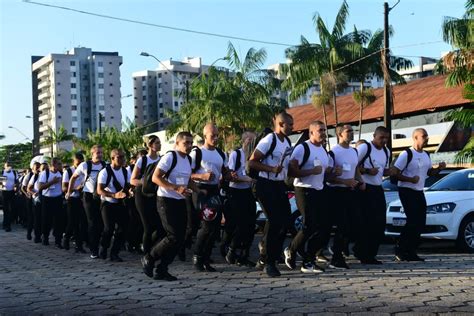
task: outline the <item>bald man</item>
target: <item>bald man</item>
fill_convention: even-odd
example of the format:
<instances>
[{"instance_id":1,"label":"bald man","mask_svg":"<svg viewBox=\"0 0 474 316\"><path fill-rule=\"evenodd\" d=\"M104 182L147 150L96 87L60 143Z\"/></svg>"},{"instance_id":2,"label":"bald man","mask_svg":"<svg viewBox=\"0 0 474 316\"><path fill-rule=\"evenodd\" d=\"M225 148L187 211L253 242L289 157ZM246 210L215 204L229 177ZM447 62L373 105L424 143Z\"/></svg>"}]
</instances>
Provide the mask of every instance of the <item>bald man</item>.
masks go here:
<instances>
[{"instance_id":1,"label":"bald man","mask_svg":"<svg viewBox=\"0 0 474 316\"><path fill-rule=\"evenodd\" d=\"M277 277L281 275L277 267L277 261L281 253L291 212L284 181L287 175L289 156L292 150L292 144L288 137L292 133L293 127L293 117L284 111L275 117L274 124L274 132L269 134L260 140L255 150L249 160L249 167L259 172L256 188L257 197L268 219L265 226L262 242L262 250L260 254L260 258L257 263L257 268L263 268L266 274L270 277Z\"/></svg>"},{"instance_id":2,"label":"bald man","mask_svg":"<svg viewBox=\"0 0 474 316\"><path fill-rule=\"evenodd\" d=\"M437 168L433 168L429 154L422 149L428 144L429 137L425 129L418 128L413 131L412 137L413 139L413 146L402 152L396 161L394 166L397 170L398 186L399 197L406 215L406 223L401 232L398 244L395 250L396 259L399 261L425 261L417 255L417 250L420 240L421 233L426 223L426 209L427 205L423 189L426 177L437 174L447 166L443 161Z\"/></svg>"},{"instance_id":3,"label":"bald man","mask_svg":"<svg viewBox=\"0 0 474 316\"><path fill-rule=\"evenodd\" d=\"M219 182L222 176L227 176L227 166L226 157L223 151L217 148L219 136L218 128L213 124L206 124L203 130L204 144L202 147L194 147L191 153L193 173L191 177L196 183L199 189L208 192L203 196L199 195L197 192L193 193L193 203L198 210L198 202L214 197L220 200L219 191ZM201 226L197 233L196 243L194 248L193 265L197 271L215 272L216 271L210 264L210 257L215 239L216 239L222 215L222 210L217 208L213 214L205 213L201 221Z\"/></svg>"}]
</instances>

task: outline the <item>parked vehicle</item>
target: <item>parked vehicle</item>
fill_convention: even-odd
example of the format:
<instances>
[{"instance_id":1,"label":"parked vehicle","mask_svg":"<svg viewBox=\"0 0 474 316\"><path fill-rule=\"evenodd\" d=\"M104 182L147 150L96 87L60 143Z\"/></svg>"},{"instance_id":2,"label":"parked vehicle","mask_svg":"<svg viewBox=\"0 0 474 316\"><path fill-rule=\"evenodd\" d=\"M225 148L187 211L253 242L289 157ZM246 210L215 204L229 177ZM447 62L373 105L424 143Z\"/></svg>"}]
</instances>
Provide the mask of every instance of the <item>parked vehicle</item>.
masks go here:
<instances>
[{"instance_id":1,"label":"parked vehicle","mask_svg":"<svg viewBox=\"0 0 474 316\"><path fill-rule=\"evenodd\" d=\"M303 222L301 214L298 209L294 192L290 191L288 193L288 198L290 203L291 211L291 216L290 220L292 224L289 228L289 233L293 236L295 236L297 232L302 228ZM257 200L257 207L256 218L257 216L256 225L256 231L263 231L267 218L260 204Z\"/></svg>"},{"instance_id":2,"label":"parked vehicle","mask_svg":"<svg viewBox=\"0 0 474 316\"><path fill-rule=\"evenodd\" d=\"M458 248L464 251L474 252L474 169L470 168L453 172L437 182L426 190L425 194L427 202L427 214L426 225L421 236L425 238L449 240L455 240ZM397 237L406 223L406 216L399 199L389 204L386 215L387 220L385 236Z\"/></svg>"}]
</instances>

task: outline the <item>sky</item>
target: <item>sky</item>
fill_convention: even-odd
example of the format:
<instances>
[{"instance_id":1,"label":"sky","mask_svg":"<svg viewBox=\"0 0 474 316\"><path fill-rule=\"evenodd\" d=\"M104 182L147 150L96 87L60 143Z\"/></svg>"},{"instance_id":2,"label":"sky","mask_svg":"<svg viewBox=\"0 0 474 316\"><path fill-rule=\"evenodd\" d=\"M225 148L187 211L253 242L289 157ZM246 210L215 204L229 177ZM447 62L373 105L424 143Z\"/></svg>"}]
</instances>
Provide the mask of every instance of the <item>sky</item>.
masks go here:
<instances>
[{"instance_id":1,"label":"sky","mask_svg":"<svg viewBox=\"0 0 474 316\"><path fill-rule=\"evenodd\" d=\"M230 40L243 56L250 47L267 50L266 66L286 61L284 53L286 46L258 43L189 33L91 16L65 10L37 5L20 0L1 0L0 5L0 134L5 136L0 145L23 142L34 137L32 119L24 117L32 114L31 71L31 56L65 52L74 47L88 47L95 51L106 51L117 52L124 58L121 68L121 95L125 96L133 93L132 82L132 72L157 68L157 62L153 58L138 56L143 50L163 60L180 60L186 57L201 57L204 64L209 64L225 55ZM298 44L302 35L312 42L319 42L312 19L317 11L331 30L342 1L334 0L199 0L31 0L38 3L48 4L149 23L291 45ZM390 11L390 22L395 32L389 43L393 54L412 59L417 65L419 56L439 58L443 52L451 50L450 46L442 41L441 27L444 16L461 17L465 11L464 0L402 0ZM383 0L347 0L349 7L349 16L346 32L352 32L354 25L359 29L374 31L383 28ZM122 118L133 118L133 97L122 99ZM389 0L389 5L394 6L397 0ZM225 61L220 61L216 65L225 66Z\"/></svg>"}]
</instances>

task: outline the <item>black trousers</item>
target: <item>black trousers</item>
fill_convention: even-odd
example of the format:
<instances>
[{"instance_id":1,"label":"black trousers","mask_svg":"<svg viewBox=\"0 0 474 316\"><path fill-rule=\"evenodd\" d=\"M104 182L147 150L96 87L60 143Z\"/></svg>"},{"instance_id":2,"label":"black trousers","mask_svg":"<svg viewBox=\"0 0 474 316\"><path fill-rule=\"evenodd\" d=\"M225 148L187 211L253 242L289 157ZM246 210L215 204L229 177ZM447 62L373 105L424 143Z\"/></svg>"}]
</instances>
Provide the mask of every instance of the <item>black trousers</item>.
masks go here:
<instances>
[{"instance_id":1,"label":"black trousers","mask_svg":"<svg viewBox=\"0 0 474 316\"><path fill-rule=\"evenodd\" d=\"M116 255L118 254L125 241L125 233L128 217L127 210L122 200L116 203L111 203L106 201L102 201L101 206L101 210L102 218L104 225L103 231L101 235L100 244L102 248L107 249L110 247L112 236L114 237L113 244L111 248L111 254Z\"/></svg>"},{"instance_id":2,"label":"black trousers","mask_svg":"<svg viewBox=\"0 0 474 316\"><path fill-rule=\"evenodd\" d=\"M33 218L34 224L33 222L35 239L38 240L41 238L42 230L42 205L41 200L42 202L42 197L40 198L32 199Z\"/></svg>"},{"instance_id":3,"label":"black trousers","mask_svg":"<svg viewBox=\"0 0 474 316\"><path fill-rule=\"evenodd\" d=\"M53 235L55 238L55 243L60 245L64 230L64 223L65 215L63 209L63 199L62 195L57 197L49 197L43 196L42 201L42 234L44 239L48 240L52 227L53 229Z\"/></svg>"},{"instance_id":4,"label":"black trousers","mask_svg":"<svg viewBox=\"0 0 474 316\"><path fill-rule=\"evenodd\" d=\"M241 189L229 188L230 195L229 202L229 206L226 217L226 226L227 224L227 220L230 219L230 227L234 227L232 238L230 245L231 249L248 249L252 244L255 232L256 212L256 203L251 188L245 189Z\"/></svg>"},{"instance_id":5,"label":"black trousers","mask_svg":"<svg viewBox=\"0 0 474 316\"><path fill-rule=\"evenodd\" d=\"M34 219L33 210L32 199L30 198L25 198L26 214L26 221L27 233L30 234L32 233L34 226Z\"/></svg>"},{"instance_id":6,"label":"black trousers","mask_svg":"<svg viewBox=\"0 0 474 316\"><path fill-rule=\"evenodd\" d=\"M351 188L335 187L328 188L331 191L330 198L331 203L329 207L331 212L332 224L337 226L334 237L333 252L333 258L337 259L342 258L342 252L351 240L357 240L361 228L360 213L360 191L349 189Z\"/></svg>"},{"instance_id":7,"label":"black trousers","mask_svg":"<svg viewBox=\"0 0 474 316\"><path fill-rule=\"evenodd\" d=\"M361 226L354 248L355 255L360 259L372 259L376 257L378 252L379 247L383 240L386 222L386 202L384 192L382 186L377 186L366 184L366 190L359 193L361 198L360 216Z\"/></svg>"},{"instance_id":8,"label":"black trousers","mask_svg":"<svg viewBox=\"0 0 474 316\"><path fill-rule=\"evenodd\" d=\"M201 225L197 233L196 241L194 249L194 255L202 257L203 261L204 262L208 261L210 257L214 243L218 235L219 234L222 216L222 210L218 210L217 216L211 221L201 220ZM207 197L217 195L219 194L218 185L213 185L197 184L199 188L207 190ZM193 202L196 209L198 209L197 204L198 198L198 194L193 193Z\"/></svg>"},{"instance_id":9,"label":"black trousers","mask_svg":"<svg viewBox=\"0 0 474 316\"><path fill-rule=\"evenodd\" d=\"M70 197L67 201L67 225L66 230L65 237L68 241L73 235L75 240L76 246L77 248L81 248L84 241L87 236L87 220L84 208L81 199L78 197Z\"/></svg>"},{"instance_id":10,"label":"black trousers","mask_svg":"<svg viewBox=\"0 0 474 316\"><path fill-rule=\"evenodd\" d=\"M140 216L137 210L135 200L135 196L127 198L125 202L127 208L129 220L127 229L126 234L126 240L129 246L133 249L138 249L142 241L143 237L143 227Z\"/></svg>"},{"instance_id":11,"label":"black trousers","mask_svg":"<svg viewBox=\"0 0 474 316\"><path fill-rule=\"evenodd\" d=\"M406 215L406 223L401 232L399 242L399 247L400 251L408 254L415 253L420 243L420 236L426 224L426 211L427 205L424 193L423 191L418 191L407 188L399 187L399 196Z\"/></svg>"},{"instance_id":12,"label":"black trousers","mask_svg":"<svg viewBox=\"0 0 474 316\"><path fill-rule=\"evenodd\" d=\"M166 236L163 238L151 249L150 254L155 260L161 260L160 266L164 268L168 267L173 261L178 251L182 246L184 242L187 222L187 218L186 201L183 199L176 199L164 197L158 197L157 202L158 211Z\"/></svg>"},{"instance_id":13,"label":"black trousers","mask_svg":"<svg viewBox=\"0 0 474 316\"><path fill-rule=\"evenodd\" d=\"M304 255L304 262L310 262L315 259L316 254L326 246L330 237L331 221L328 206L328 202L329 198L327 189L319 190L308 188L295 187L296 202L299 210L303 217L303 229L298 232L290 244L289 249L294 254L297 252Z\"/></svg>"},{"instance_id":14,"label":"black trousers","mask_svg":"<svg viewBox=\"0 0 474 316\"><path fill-rule=\"evenodd\" d=\"M84 192L83 195L83 204L87 219L88 224L88 228L89 246L91 251L98 251L99 245L99 241L101 234L103 230L103 224L101 212L100 201L99 199L94 199L93 195L92 193Z\"/></svg>"},{"instance_id":15,"label":"black trousers","mask_svg":"<svg viewBox=\"0 0 474 316\"><path fill-rule=\"evenodd\" d=\"M15 193L13 190L9 191L4 190L6 191L2 191L3 197L3 212L4 214L3 219L3 223L2 227L5 229L11 228L11 223L14 219L14 209L15 197Z\"/></svg>"},{"instance_id":16,"label":"black trousers","mask_svg":"<svg viewBox=\"0 0 474 316\"><path fill-rule=\"evenodd\" d=\"M275 263L280 256L290 219L291 212L288 197L286 191L286 187L283 181L273 181L259 177L257 181L256 190L257 198L261 204L267 218L264 230L264 235L262 241L263 251L260 255L265 259L267 263Z\"/></svg>"},{"instance_id":17,"label":"black trousers","mask_svg":"<svg viewBox=\"0 0 474 316\"><path fill-rule=\"evenodd\" d=\"M135 200L136 208L140 216L143 227L143 237L142 239L144 251L145 253L149 253L154 243L156 243L159 238L163 236L163 229L161 223L159 215L158 217L156 196L148 197L142 194L141 185L135 189Z\"/></svg>"},{"instance_id":18,"label":"black trousers","mask_svg":"<svg viewBox=\"0 0 474 316\"><path fill-rule=\"evenodd\" d=\"M187 222L185 240L185 247L190 248L192 244L192 240L193 236L196 236L200 223L199 214L195 207L194 206L192 196L187 196L185 200L186 201L187 217Z\"/></svg>"}]
</instances>

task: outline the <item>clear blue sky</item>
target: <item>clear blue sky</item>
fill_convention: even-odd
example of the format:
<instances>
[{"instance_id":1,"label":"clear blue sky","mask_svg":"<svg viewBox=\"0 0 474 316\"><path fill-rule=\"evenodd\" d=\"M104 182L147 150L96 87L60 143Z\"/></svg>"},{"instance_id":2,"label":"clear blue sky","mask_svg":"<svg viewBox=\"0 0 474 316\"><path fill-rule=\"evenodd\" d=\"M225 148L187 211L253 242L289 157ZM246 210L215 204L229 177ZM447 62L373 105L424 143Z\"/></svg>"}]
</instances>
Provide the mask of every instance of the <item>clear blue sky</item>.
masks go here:
<instances>
[{"instance_id":1,"label":"clear blue sky","mask_svg":"<svg viewBox=\"0 0 474 316\"><path fill-rule=\"evenodd\" d=\"M29 137L33 136L32 121L24 116L32 114L31 87L31 68L30 59L32 55L46 55L50 53L63 53L72 47L83 46L98 51L117 51L124 58L121 68L122 96L132 93L132 73L140 70L157 68L154 59L139 56L140 51L146 51L163 60L171 58L179 60L187 56L200 56L207 65L225 54L229 39L217 38L104 19L67 11L30 4L17 0L1 0L0 5L0 135L6 135L0 145L21 142L26 138L17 131L7 127L11 125L16 127ZM311 18L317 11L331 28L342 1L334 0L206 0L202 1L184 0L163 1L156 0L37 0L37 2L69 7L76 9L163 25L291 44L298 44L301 34L313 42L318 41ZM462 17L465 0L402 0L390 14L390 23L396 31L390 43L396 55L437 57L451 49L449 45L442 43L441 24L444 16ZM351 31L354 24L359 29L376 30L383 27L383 0L348 0L350 16L346 31ZM232 40L233 44L244 54L250 47L265 48L268 54L267 65L284 61L284 47ZM122 99L122 116L133 118L133 98ZM389 4L393 6L397 1L390 0ZM412 44L419 45L408 47L399 47ZM428 44L420 43L439 42Z\"/></svg>"}]
</instances>

